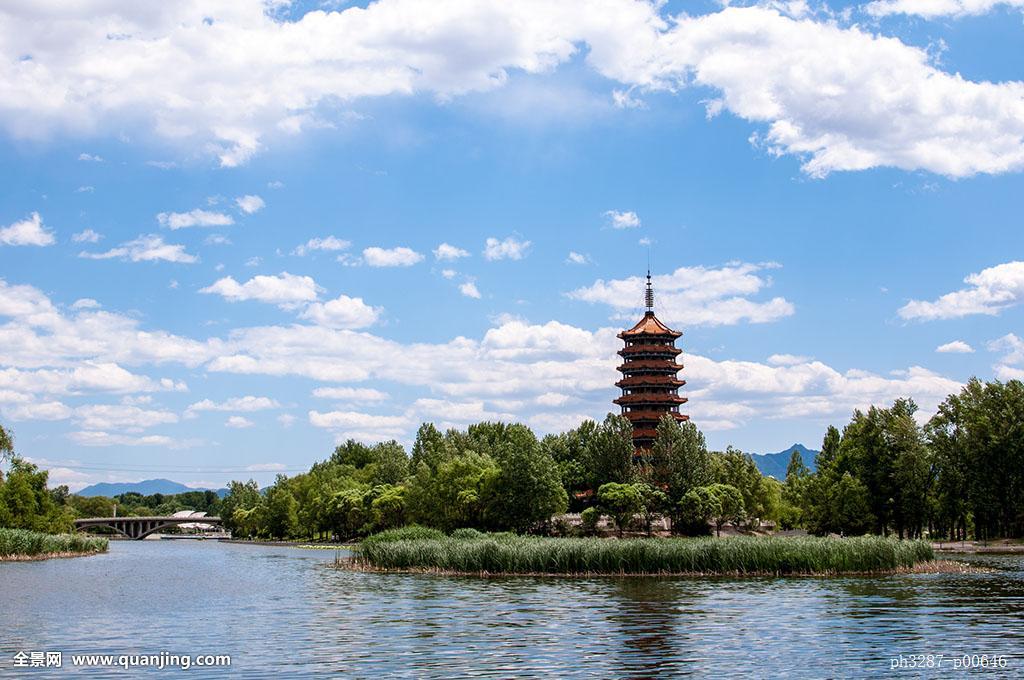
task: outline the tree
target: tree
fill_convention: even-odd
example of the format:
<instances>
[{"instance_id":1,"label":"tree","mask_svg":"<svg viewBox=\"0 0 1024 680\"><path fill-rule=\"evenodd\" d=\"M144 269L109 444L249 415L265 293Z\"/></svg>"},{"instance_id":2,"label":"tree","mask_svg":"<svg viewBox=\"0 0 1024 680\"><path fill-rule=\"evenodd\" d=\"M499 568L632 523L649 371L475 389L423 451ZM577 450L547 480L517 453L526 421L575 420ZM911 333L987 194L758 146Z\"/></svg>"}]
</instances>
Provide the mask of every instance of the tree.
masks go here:
<instances>
[{"instance_id":1,"label":"tree","mask_svg":"<svg viewBox=\"0 0 1024 680\"><path fill-rule=\"evenodd\" d=\"M432 470L436 469L441 462L449 458L452 453L447 445L445 438L432 423L423 423L418 429L411 456L411 469L416 470L421 463L426 464L428 468Z\"/></svg>"},{"instance_id":2,"label":"tree","mask_svg":"<svg viewBox=\"0 0 1024 680\"><path fill-rule=\"evenodd\" d=\"M0 425L0 464L4 463L7 459L13 455L14 451L14 443L13 434ZM0 481L2 481L2 477L0 477Z\"/></svg>"},{"instance_id":3,"label":"tree","mask_svg":"<svg viewBox=\"0 0 1024 680\"><path fill-rule=\"evenodd\" d=\"M267 533L274 538L284 539L297 534L299 530L298 513L298 504L288 484L288 477L278 474L275 483L266 493L266 511L265 520Z\"/></svg>"},{"instance_id":4,"label":"tree","mask_svg":"<svg viewBox=\"0 0 1024 680\"><path fill-rule=\"evenodd\" d=\"M598 508L613 519L619 536L623 536L623 531L637 514L643 509L644 497L641 485L635 484L624 484L612 482L603 485L598 489L597 496Z\"/></svg>"},{"instance_id":5,"label":"tree","mask_svg":"<svg viewBox=\"0 0 1024 680\"><path fill-rule=\"evenodd\" d=\"M620 415L608 414L605 419L594 431L586 444L585 453L585 464L587 471L587 481L590 489L597 489L605 483L627 483L632 481L634 474L633 456L635 451L632 440L633 427L629 420Z\"/></svg>"},{"instance_id":6,"label":"tree","mask_svg":"<svg viewBox=\"0 0 1024 680\"><path fill-rule=\"evenodd\" d=\"M763 476L750 455L730 446L726 451L714 454L712 460L712 467L716 483L733 487L739 491L743 500L743 507L747 516L752 520L768 517L771 512L771 488L764 483Z\"/></svg>"},{"instance_id":7,"label":"tree","mask_svg":"<svg viewBox=\"0 0 1024 680\"><path fill-rule=\"evenodd\" d=\"M811 475L798 450L794 449L791 454L781 496L781 506L779 510L779 522L783 529L789 529L805 525L805 511L808 501L808 486Z\"/></svg>"},{"instance_id":8,"label":"tree","mask_svg":"<svg viewBox=\"0 0 1024 680\"><path fill-rule=\"evenodd\" d=\"M714 508L715 512L713 519L716 529L716 536L720 536L721 527L728 523L737 526L742 522L745 516L744 502L743 497L739 489L732 485L716 483L709 486L708 490L714 498Z\"/></svg>"},{"instance_id":9,"label":"tree","mask_svg":"<svg viewBox=\"0 0 1024 680\"><path fill-rule=\"evenodd\" d=\"M503 530L524 531L540 523L547 523L553 515L565 512L568 504L566 492L562 486L556 462L542 448L531 430L522 424L509 425L492 443L494 459L499 469L484 479L482 500L484 521L488 527Z\"/></svg>"},{"instance_id":10,"label":"tree","mask_svg":"<svg viewBox=\"0 0 1024 680\"><path fill-rule=\"evenodd\" d=\"M497 474L497 465L490 456L469 451L441 463L433 473L425 461L421 461L415 475L410 481L405 495L408 513L414 522L448 531L462 527L478 528L483 526L483 512L482 499L484 482Z\"/></svg>"},{"instance_id":11,"label":"tree","mask_svg":"<svg viewBox=\"0 0 1024 680\"><path fill-rule=\"evenodd\" d=\"M405 480L409 473L409 459L403 447L394 440L376 444L371 451L373 463L375 467L372 483L380 485L394 485L399 484Z\"/></svg>"},{"instance_id":12,"label":"tree","mask_svg":"<svg viewBox=\"0 0 1024 680\"><path fill-rule=\"evenodd\" d=\"M709 523L716 517L722 514L719 497L715 494L709 486L694 487L684 495L677 504L678 508L677 518L673 525L674 531L688 535L704 535L709 533Z\"/></svg>"},{"instance_id":13,"label":"tree","mask_svg":"<svg viewBox=\"0 0 1024 680\"><path fill-rule=\"evenodd\" d=\"M234 533L240 529L235 522L235 510L242 510L248 511L257 506L262 498L256 481L250 479L248 482L231 481L228 486L228 492L221 502L221 517L225 529ZM242 515L249 520L249 515Z\"/></svg>"},{"instance_id":14,"label":"tree","mask_svg":"<svg viewBox=\"0 0 1024 680\"><path fill-rule=\"evenodd\" d=\"M70 531L72 526L70 509L58 505L47 488L48 472L39 470L37 466L14 455L11 459L9 473L0 488L0 519L4 526L49 533L60 533Z\"/></svg>"},{"instance_id":15,"label":"tree","mask_svg":"<svg viewBox=\"0 0 1024 680\"><path fill-rule=\"evenodd\" d=\"M649 468L648 476L653 485L664 490L669 496L677 502L691 489L710 484L712 480L711 458L708 452L704 436L692 422L686 421L679 423L670 415L666 414L659 421L656 432L656 437L646 461Z\"/></svg>"},{"instance_id":16,"label":"tree","mask_svg":"<svg viewBox=\"0 0 1024 680\"><path fill-rule=\"evenodd\" d=\"M648 536L652 536L652 529L654 521L661 515L672 510L670 497L663 491L646 483L636 484L640 491L642 499L642 503L641 514L646 532Z\"/></svg>"}]
</instances>

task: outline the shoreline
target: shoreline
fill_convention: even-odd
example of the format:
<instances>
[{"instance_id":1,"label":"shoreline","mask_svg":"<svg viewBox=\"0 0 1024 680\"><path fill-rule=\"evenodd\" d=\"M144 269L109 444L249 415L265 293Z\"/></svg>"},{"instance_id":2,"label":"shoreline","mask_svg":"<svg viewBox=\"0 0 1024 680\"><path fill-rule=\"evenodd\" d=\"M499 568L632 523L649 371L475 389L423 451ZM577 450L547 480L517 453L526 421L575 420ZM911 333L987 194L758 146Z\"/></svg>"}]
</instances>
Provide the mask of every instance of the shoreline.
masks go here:
<instances>
[{"instance_id":1,"label":"shoreline","mask_svg":"<svg viewBox=\"0 0 1024 680\"><path fill-rule=\"evenodd\" d=\"M48 553L42 553L35 555L27 555L23 554L7 555L0 556L0 563L7 562L23 562L42 561L52 559L60 559L80 557L87 557L105 553L108 551L104 550L102 551L93 551L81 552L67 551Z\"/></svg>"},{"instance_id":2,"label":"shoreline","mask_svg":"<svg viewBox=\"0 0 1024 680\"><path fill-rule=\"evenodd\" d=\"M228 539L217 539L217 542L231 544L272 546L285 547L294 547L306 549L320 549L325 550L343 548L351 548L358 544L358 542L339 543L319 543L307 541L281 540Z\"/></svg>"},{"instance_id":3,"label":"shoreline","mask_svg":"<svg viewBox=\"0 0 1024 680\"><path fill-rule=\"evenodd\" d=\"M872 571L838 572L801 572L783 573L759 571L738 572L528 572L477 572L449 570L427 567L417 567L397 569L375 567L358 558L347 558L334 562L333 568L354 572L386 574L428 574L440 576L470 576L483 578L524 577L588 578L603 577L621 578L626 577L656 578L660 577L711 578L792 578L872 577L911 574L964 574L991 573L995 570L953 560L933 560L916 564L911 567L899 567L892 569Z\"/></svg>"}]
</instances>

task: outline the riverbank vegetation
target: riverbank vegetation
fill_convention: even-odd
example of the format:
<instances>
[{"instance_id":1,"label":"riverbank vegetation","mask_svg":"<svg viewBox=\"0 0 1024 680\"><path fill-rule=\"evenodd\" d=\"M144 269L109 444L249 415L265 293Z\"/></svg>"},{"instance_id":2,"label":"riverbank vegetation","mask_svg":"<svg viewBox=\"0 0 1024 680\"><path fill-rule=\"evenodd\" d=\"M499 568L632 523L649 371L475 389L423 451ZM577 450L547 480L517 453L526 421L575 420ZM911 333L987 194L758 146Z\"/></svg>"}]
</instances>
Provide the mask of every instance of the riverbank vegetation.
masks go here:
<instances>
[{"instance_id":1,"label":"riverbank vegetation","mask_svg":"<svg viewBox=\"0 0 1024 680\"><path fill-rule=\"evenodd\" d=\"M48 557L105 552L108 547L108 539L77 534L49 534L28 530L0 528L0 561L12 559L35 559Z\"/></svg>"},{"instance_id":2,"label":"riverbank vegetation","mask_svg":"<svg viewBox=\"0 0 1024 680\"><path fill-rule=\"evenodd\" d=\"M400 530L369 537L356 548L355 566L389 571L431 571L460 573L515 574L644 574L819 575L890 572L930 561L934 557L931 546L925 541L902 541L890 538L864 537L842 539L822 537L732 537L727 539L695 538L605 540L593 538L552 538L471 532L447 536L418 528L411 532Z\"/></svg>"},{"instance_id":3,"label":"riverbank vegetation","mask_svg":"<svg viewBox=\"0 0 1024 680\"><path fill-rule=\"evenodd\" d=\"M254 482L232 482L219 512L236 536L348 540L414 522L446 531L458 528L568 535L596 534L602 517L609 518L617 533L652 532L659 518L669 517L675 534L701 535L730 526L752 531L764 525L807 530L813 534L924 536L1015 536L1024 533L1024 387L1019 381L982 383L973 379L959 395L951 395L924 428L916 421L916 407L911 400L899 399L890 407L857 411L842 431L830 426L813 472L794 454L785 482L761 474L750 455L731 447L719 452L708 451L703 435L694 424L662 420L652 449L635 460L629 421L610 413L602 422L586 421L573 430L540 438L522 424L482 423L442 432L429 422L420 427L410 455L395 441L367 445L350 440L337 447L329 459L316 463L309 472L289 478L281 475L264 494ZM558 516L567 511L580 514L574 522Z\"/></svg>"}]
</instances>

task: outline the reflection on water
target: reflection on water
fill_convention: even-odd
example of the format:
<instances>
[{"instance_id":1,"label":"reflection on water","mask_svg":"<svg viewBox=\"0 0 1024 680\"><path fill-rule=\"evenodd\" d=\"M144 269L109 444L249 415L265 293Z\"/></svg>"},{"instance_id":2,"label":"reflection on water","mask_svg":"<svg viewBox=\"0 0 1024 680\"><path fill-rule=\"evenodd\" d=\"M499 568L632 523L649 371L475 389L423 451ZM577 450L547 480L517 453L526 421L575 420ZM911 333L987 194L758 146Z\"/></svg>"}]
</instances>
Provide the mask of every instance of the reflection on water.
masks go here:
<instances>
[{"instance_id":1,"label":"reflection on water","mask_svg":"<svg viewBox=\"0 0 1024 680\"><path fill-rule=\"evenodd\" d=\"M998 571L988 574L922 574L878 578L708 579L654 578L481 578L349 573L332 569L333 552L184 541L112 542L109 555L0 566L0 677L11 671L11 657L18 651L125 654L231 654L233 672L250 675L266 667L303 677L343 672L355 677L518 676L662 677L687 674L810 677L859 677L889 674L889 658L899 654L1014 654L1004 677L1024 676L1024 560L1020 556L977 558ZM191 677L223 676L193 667Z\"/></svg>"}]
</instances>

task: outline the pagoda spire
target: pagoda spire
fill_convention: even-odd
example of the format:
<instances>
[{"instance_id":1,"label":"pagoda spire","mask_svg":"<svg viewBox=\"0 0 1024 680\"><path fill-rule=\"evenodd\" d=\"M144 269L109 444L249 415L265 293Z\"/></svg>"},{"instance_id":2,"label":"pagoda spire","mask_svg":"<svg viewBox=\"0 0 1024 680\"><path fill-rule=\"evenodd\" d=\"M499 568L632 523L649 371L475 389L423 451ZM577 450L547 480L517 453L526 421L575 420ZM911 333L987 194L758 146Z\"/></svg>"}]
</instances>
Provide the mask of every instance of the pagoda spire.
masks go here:
<instances>
[{"instance_id":1,"label":"pagoda spire","mask_svg":"<svg viewBox=\"0 0 1024 680\"><path fill-rule=\"evenodd\" d=\"M652 283L652 279L650 269L648 269L646 278L647 280L646 284L645 299L646 312L653 313L654 301L654 295Z\"/></svg>"}]
</instances>

